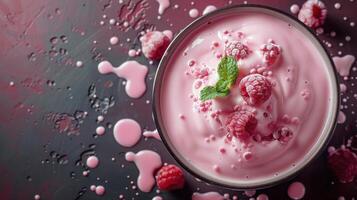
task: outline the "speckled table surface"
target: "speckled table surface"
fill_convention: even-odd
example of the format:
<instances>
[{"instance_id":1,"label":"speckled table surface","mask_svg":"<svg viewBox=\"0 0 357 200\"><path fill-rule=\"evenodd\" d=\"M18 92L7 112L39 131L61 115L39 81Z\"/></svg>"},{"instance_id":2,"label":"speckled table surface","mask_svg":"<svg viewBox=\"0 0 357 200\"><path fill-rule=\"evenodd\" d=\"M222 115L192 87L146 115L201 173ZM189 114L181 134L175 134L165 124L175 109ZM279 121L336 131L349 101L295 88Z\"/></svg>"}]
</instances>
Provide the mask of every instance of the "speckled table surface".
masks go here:
<instances>
[{"instance_id":1,"label":"speckled table surface","mask_svg":"<svg viewBox=\"0 0 357 200\"><path fill-rule=\"evenodd\" d=\"M129 150L134 152L144 149L150 149L159 153L165 163L176 163L160 141L143 138L134 148L124 148L118 145L113 138L112 125L121 118L132 118L138 121L144 129L153 130L155 126L152 120L151 99L152 82L158 63L150 63L143 56L128 58L128 49L139 48L138 37L140 32L149 28L161 30L171 29L175 34L193 20L188 14L188 9L197 8L200 12L209 4L220 8L230 4L240 4L244 1L212 0L208 1L190 0L171 0L171 5L159 20L158 15L158 3L154 0L126 0L122 3L112 0L65 0L61 1L37 0L0 0L0 86L2 93L0 100L0 199L33 199L35 194L39 194L42 199L117 199L121 193L127 199L150 199L156 195L156 188L150 193L144 193L131 187L135 184L138 173L134 164L124 160L124 153ZM319 37L325 44L331 55L357 55L357 28L353 25L357 20L357 3L350 0L340 0L341 9L334 8L335 1L325 0L328 11L328 18ZM327 166L327 153L324 153L307 168L291 181L302 181L306 187L305 199L336 199L342 195L347 199L357 198L357 182L346 184L338 183ZM127 60L134 59L148 66L150 71L147 80L148 89L141 99L131 99L125 94L123 80L113 75L104 76L99 74L97 68L98 62L104 59L110 60L113 64L118 65ZM346 122L337 126L330 145L340 146L356 133L356 116L354 111L356 102L355 87L357 73L353 70L347 79L340 77L340 82L347 86L347 91L342 96L342 110L347 116ZM197 181L190 174L186 173L187 184L183 190L159 193L165 199L190 199L193 192L198 191L202 192L215 191L232 195L238 195L240 199L249 199L241 192L223 189ZM300 5L305 1L261 0L252 0L247 3L268 5L289 13L290 6L295 3ZM290 181L268 189L257 191L257 194L264 193L271 199L288 199L287 188ZM100 157L100 166L86 177L81 174L85 168L82 162L92 153ZM99 124L106 126L107 130L106 135L99 137L94 134L98 124L96 120L98 115L103 115L105 120ZM98 196L89 190L89 185L103 185L106 189L105 196ZM108 39L112 36L118 36L120 45L111 46ZM112 18L119 22L118 26L109 25ZM131 22L128 27L122 26L125 19ZM83 61L83 66L77 68L76 61ZM346 42L347 35L351 40ZM331 36L333 31L337 36Z\"/></svg>"}]
</instances>

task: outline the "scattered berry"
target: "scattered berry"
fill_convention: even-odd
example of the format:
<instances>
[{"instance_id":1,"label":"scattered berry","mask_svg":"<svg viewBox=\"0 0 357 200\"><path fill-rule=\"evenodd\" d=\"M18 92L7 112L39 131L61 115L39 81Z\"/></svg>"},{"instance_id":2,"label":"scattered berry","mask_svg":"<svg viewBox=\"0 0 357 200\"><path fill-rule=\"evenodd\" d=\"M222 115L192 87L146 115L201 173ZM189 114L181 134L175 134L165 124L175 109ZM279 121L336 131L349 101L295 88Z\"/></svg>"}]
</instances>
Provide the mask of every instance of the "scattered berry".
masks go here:
<instances>
[{"instance_id":1,"label":"scattered berry","mask_svg":"<svg viewBox=\"0 0 357 200\"><path fill-rule=\"evenodd\" d=\"M335 151L329 155L328 160L330 167L338 179L343 183L347 183L352 182L357 174L357 158L356 154L352 152L348 149L342 149L342 148Z\"/></svg>"},{"instance_id":2,"label":"scattered berry","mask_svg":"<svg viewBox=\"0 0 357 200\"><path fill-rule=\"evenodd\" d=\"M275 63L277 61L281 54L281 50L280 46L271 41L267 43L269 44L263 44L260 49L261 52L263 57L263 62L269 65L271 65Z\"/></svg>"},{"instance_id":3,"label":"scattered berry","mask_svg":"<svg viewBox=\"0 0 357 200\"><path fill-rule=\"evenodd\" d=\"M324 22L327 15L327 11L323 2L318 0L307 0L303 5L298 15L298 19L302 22L308 26L312 28L316 28L322 25Z\"/></svg>"},{"instance_id":4,"label":"scattered berry","mask_svg":"<svg viewBox=\"0 0 357 200\"><path fill-rule=\"evenodd\" d=\"M259 74L250 74L245 77L240 81L239 88L242 96L245 101L250 105L258 105L263 103L267 100L268 100L271 95L272 85L269 80L265 77Z\"/></svg>"},{"instance_id":5,"label":"scattered berry","mask_svg":"<svg viewBox=\"0 0 357 200\"><path fill-rule=\"evenodd\" d=\"M160 190L172 190L179 189L183 188L185 180L184 177L182 170L178 167L174 165L165 165L158 171L156 175L156 179L157 185Z\"/></svg>"},{"instance_id":6,"label":"scattered berry","mask_svg":"<svg viewBox=\"0 0 357 200\"><path fill-rule=\"evenodd\" d=\"M160 60L163 55L166 49L170 43L170 38L163 33L158 31L150 31L143 35L140 39L142 47L142 51L145 56L149 59L154 60Z\"/></svg>"},{"instance_id":7,"label":"scattered berry","mask_svg":"<svg viewBox=\"0 0 357 200\"><path fill-rule=\"evenodd\" d=\"M229 134L229 135L244 139L250 136L250 132L251 132L256 128L257 124L257 120L252 112L246 109L240 109L232 113L228 118L228 119L225 124L227 130Z\"/></svg>"},{"instance_id":8,"label":"scattered berry","mask_svg":"<svg viewBox=\"0 0 357 200\"><path fill-rule=\"evenodd\" d=\"M236 59L237 60L242 59L248 56L249 52L249 50L247 46L238 41L230 41L232 42L228 42L225 47L225 51L226 55L235 57Z\"/></svg>"}]
</instances>

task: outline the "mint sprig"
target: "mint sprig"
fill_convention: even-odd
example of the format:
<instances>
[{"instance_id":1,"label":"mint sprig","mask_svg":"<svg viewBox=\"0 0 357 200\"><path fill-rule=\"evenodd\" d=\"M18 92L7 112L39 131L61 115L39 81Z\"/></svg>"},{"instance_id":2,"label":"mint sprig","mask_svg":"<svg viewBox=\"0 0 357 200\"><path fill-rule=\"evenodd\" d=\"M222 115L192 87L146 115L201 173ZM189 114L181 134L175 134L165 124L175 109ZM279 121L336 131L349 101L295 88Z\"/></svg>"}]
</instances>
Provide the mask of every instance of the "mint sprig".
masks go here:
<instances>
[{"instance_id":1,"label":"mint sprig","mask_svg":"<svg viewBox=\"0 0 357 200\"><path fill-rule=\"evenodd\" d=\"M203 101L216 98L219 97L223 97L229 95L231 86L234 85L235 82L238 76L239 71L237 65L237 63L234 57L228 56L224 56L221 60L218 66L218 70L219 79L214 86L207 86L203 88L200 92L200 100Z\"/></svg>"}]
</instances>

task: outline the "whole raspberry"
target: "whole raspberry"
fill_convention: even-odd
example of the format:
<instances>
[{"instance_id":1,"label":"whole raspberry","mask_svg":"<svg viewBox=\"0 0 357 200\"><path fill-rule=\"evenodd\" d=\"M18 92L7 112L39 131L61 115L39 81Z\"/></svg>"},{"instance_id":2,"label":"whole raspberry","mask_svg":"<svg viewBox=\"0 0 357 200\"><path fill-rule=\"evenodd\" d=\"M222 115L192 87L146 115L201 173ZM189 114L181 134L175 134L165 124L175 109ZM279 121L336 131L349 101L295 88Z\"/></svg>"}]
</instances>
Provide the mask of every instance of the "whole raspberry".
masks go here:
<instances>
[{"instance_id":1,"label":"whole raspberry","mask_svg":"<svg viewBox=\"0 0 357 200\"><path fill-rule=\"evenodd\" d=\"M257 124L257 119L256 119L254 114L250 111L245 109L240 109L231 114L228 118L225 124L227 130L230 135L240 138L246 138L250 136L250 132L254 130L256 128Z\"/></svg>"},{"instance_id":2,"label":"whole raspberry","mask_svg":"<svg viewBox=\"0 0 357 200\"><path fill-rule=\"evenodd\" d=\"M182 170L178 167L174 165L165 165L158 171L156 175L156 179L157 185L160 190L172 190L179 189L183 188L185 180L184 177Z\"/></svg>"},{"instance_id":3,"label":"whole raspberry","mask_svg":"<svg viewBox=\"0 0 357 200\"><path fill-rule=\"evenodd\" d=\"M267 100L268 100L271 95L272 88L272 84L270 82L266 77L259 74L250 74L245 77L240 81L239 86L240 92L244 100L250 105L259 105L263 103Z\"/></svg>"},{"instance_id":4,"label":"whole raspberry","mask_svg":"<svg viewBox=\"0 0 357 200\"><path fill-rule=\"evenodd\" d=\"M348 149L339 149L329 155L328 160L329 165L331 169L339 180L343 183L347 183L352 182L357 174L357 158L356 154L352 152Z\"/></svg>"},{"instance_id":5,"label":"whole raspberry","mask_svg":"<svg viewBox=\"0 0 357 200\"><path fill-rule=\"evenodd\" d=\"M263 57L263 62L269 64L267 65L271 65L273 64L277 61L280 56L281 52L281 50L280 46L271 41L270 40L267 44L263 44L260 49L261 52Z\"/></svg>"},{"instance_id":6,"label":"whole raspberry","mask_svg":"<svg viewBox=\"0 0 357 200\"><path fill-rule=\"evenodd\" d=\"M298 19L302 22L308 26L312 28L316 28L322 25L324 22L327 15L327 11L323 2L318 0L307 0L303 5L298 15Z\"/></svg>"},{"instance_id":7,"label":"whole raspberry","mask_svg":"<svg viewBox=\"0 0 357 200\"><path fill-rule=\"evenodd\" d=\"M236 60L242 59L248 56L249 52L249 50L247 46L238 41L230 41L232 42L228 42L225 47L225 52L227 56L232 56L236 58Z\"/></svg>"},{"instance_id":8,"label":"whole raspberry","mask_svg":"<svg viewBox=\"0 0 357 200\"><path fill-rule=\"evenodd\" d=\"M161 59L161 58L169 44L170 44L170 38L163 33L158 31L150 31L143 35L140 39L142 47L142 51L145 56L149 59L153 60L157 60Z\"/></svg>"}]
</instances>

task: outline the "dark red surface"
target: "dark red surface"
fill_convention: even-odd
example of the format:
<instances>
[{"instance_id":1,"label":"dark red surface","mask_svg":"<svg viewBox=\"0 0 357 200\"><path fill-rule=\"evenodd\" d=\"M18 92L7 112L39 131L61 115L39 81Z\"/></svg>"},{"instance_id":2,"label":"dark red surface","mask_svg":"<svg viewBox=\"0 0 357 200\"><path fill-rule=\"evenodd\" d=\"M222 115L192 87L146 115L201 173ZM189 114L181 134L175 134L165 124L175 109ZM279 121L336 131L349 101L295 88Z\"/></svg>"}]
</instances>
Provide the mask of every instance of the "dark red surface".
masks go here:
<instances>
[{"instance_id":1,"label":"dark red surface","mask_svg":"<svg viewBox=\"0 0 357 200\"><path fill-rule=\"evenodd\" d=\"M119 119L127 117L137 120L145 129L155 129L151 114L151 105L145 102L151 99L152 80L157 66L157 61L152 65L142 56L134 59L149 66L150 72L147 81L149 89L141 99L135 100L131 99L125 94L122 80L113 75L103 76L98 73L97 65L100 60L108 59L116 66L129 59L127 53L130 48L140 48L138 37L140 31L150 28L161 30L170 29L175 33L192 21L188 14L188 9L197 8L200 12L209 4L222 7L228 4L228 0L195 0L193 6L189 0L171 0L171 6L164 14L161 19L157 19L158 3L154 0L126 0L124 4L119 5L117 0L65 0L61 1L49 0L0 0L0 89L2 93L0 99L0 199L33 199L35 194L40 194L41 199L118 199L119 194L123 194L126 199L151 199L157 193L142 193L138 190L131 189L131 182L136 180L137 168L124 160L124 152L151 149L159 152L164 162L175 163L161 142L154 140L141 140L139 144L130 149L121 147L113 140L110 127L105 136L97 138L93 136L97 127L96 118L99 114L104 114L106 120L103 124L109 127ZM324 33L319 36L320 40L330 42L333 47L327 47L332 56L341 51L342 55L349 54L357 55L357 26L350 26L350 22L357 22L357 3L349 0L340 0L342 7L338 10L334 8L335 1L325 0L329 13L324 27ZM336 199L342 195L348 199L357 198L357 183L342 184L337 181L327 166L327 152L318 159L291 181L302 181L307 189L305 199ZM339 79L348 86L347 93L342 95L348 101L341 104L348 118L345 123L337 126L331 145L338 146L345 143L350 136L356 135L355 94L356 74L353 70L348 80ZM239 199L249 199L240 192L222 189L199 182L186 173L187 183L184 189L176 192L163 192L159 195L167 199L190 199L193 192L199 188L201 192L215 191L239 196ZM290 181L256 193L265 193L273 200L288 199L286 192ZM261 0L252 0L247 2L272 6L287 12L293 3L301 4L305 1ZM88 156L95 154L101 159L100 168L91 171L88 177L82 177L83 165L82 161ZM89 190L91 184L106 186L106 196L99 197ZM114 35L118 36L123 46L116 45L109 51L109 38ZM114 18L120 22L119 26L108 26L109 18ZM84 65L80 69L74 65L77 60L83 61ZM122 24L126 19L132 26L125 28ZM336 31L336 37L329 36L331 31ZM349 42L344 41L347 35L353 39ZM233 0L233 4L244 3L239 0ZM101 20L107 23L103 26L98 25ZM180 5L177 10L172 7L176 4ZM102 14L108 15L108 19L103 19ZM11 80L16 85L10 86ZM96 103L100 108L93 108ZM53 37L58 37L57 43ZM84 110L89 115L83 115ZM125 42L128 37L131 41Z\"/></svg>"}]
</instances>

